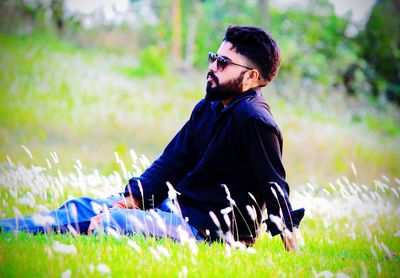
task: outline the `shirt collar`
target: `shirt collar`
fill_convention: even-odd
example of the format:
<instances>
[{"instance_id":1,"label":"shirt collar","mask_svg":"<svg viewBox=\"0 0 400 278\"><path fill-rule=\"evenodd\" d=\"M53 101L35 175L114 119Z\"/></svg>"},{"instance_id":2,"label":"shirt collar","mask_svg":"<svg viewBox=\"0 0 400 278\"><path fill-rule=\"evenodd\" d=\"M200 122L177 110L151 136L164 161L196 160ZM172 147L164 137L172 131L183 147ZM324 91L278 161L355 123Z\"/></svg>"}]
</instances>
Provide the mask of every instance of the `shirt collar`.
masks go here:
<instances>
[{"instance_id":1,"label":"shirt collar","mask_svg":"<svg viewBox=\"0 0 400 278\"><path fill-rule=\"evenodd\" d=\"M227 110L236 105L236 104L244 99L248 98L252 96L260 96L262 95L261 88L257 87L259 88L254 88L242 93L232 100L227 106L222 109L222 112ZM222 104L221 101L220 104Z\"/></svg>"}]
</instances>

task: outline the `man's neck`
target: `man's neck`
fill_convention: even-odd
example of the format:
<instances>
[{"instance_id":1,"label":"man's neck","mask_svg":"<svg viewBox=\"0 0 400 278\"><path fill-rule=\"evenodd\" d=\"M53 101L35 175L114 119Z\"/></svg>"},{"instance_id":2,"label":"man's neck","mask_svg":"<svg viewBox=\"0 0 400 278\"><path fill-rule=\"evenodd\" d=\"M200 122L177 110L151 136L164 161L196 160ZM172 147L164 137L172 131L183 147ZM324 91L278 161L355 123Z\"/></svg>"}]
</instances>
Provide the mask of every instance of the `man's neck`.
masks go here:
<instances>
[{"instance_id":1,"label":"man's neck","mask_svg":"<svg viewBox=\"0 0 400 278\"><path fill-rule=\"evenodd\" d=\"M227 99L221 100L221 102L224 106L225 107L229 105L232 101L232 100L241 95L244 93L249 92L247 91L253 90L257 91L260 90L261 87L254 87L249 89L245 91L244 91L239 95L235 96L237 97L232 97Z\"/></svg>"}]
</instances>

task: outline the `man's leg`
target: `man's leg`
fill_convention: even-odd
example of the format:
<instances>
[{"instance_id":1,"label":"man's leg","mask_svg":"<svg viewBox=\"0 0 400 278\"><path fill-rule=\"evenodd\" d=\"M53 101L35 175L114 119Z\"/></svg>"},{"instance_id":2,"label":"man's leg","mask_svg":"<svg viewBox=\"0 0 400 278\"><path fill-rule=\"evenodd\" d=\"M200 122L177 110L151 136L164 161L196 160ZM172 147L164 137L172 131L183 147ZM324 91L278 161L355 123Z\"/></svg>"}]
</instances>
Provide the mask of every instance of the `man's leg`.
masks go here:
<instances>
[{"instance_id":1,"label":"man's leg","mask_svg":"<svg viewBox=\"0 0 400 278\"><path fill-rule=\"evenodd\" d=\"M144 211L137 209L116 209L110 212L109 216L103 218L100 228L104 230L107 234L111 230L115 231L120 234L142 234L146 236L151 236L161 238L167 237L179 241L185 241L190 238L193 237L200 241L203 240L195 228L190 225L178 214L166 209L165 202L171 202L167 199L160 207L153 210Z\"/></svg>"},{"instance_id":2,"label":"man's leg","mask_svg":"<svg viewBox=\"0 0 400 278\"><path fill-rule=\"evenodd\" d=\"M98 199L87 197L82 197L74 199L68 201L56 210L48 212L38 213L20 218L0 219L0 230L9 231L23 231L33 233L43 233L47 231L54 231L63 233L68 232L74 232L86 234L91 218L101 212L102 210L110 208L112 204L121 199L123 197L117 196L111 196L105 199Z\"/></svg>"}]
</instances>

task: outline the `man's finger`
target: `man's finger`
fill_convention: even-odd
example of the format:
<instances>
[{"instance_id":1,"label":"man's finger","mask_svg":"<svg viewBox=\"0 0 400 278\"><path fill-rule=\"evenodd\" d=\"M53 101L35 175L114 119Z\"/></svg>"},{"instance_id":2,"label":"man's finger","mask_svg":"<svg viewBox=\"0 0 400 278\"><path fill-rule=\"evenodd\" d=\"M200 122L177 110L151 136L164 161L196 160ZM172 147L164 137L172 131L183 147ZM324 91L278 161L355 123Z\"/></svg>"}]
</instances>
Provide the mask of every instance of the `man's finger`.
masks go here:
<instances>
[{"instance_id":1,"label":"man's finger","mask_svg":"<svg viewBox=\"0 0 400 278\"><path fill-rule=\"evenodd\" d=\"M104 214L102 213L100 214L99 214L91 218L91 221L88 228L88 234L90 235L92 234L94 229L98 228L98 227L100 224L102 218Z\"/></svg>"}]
</instances>

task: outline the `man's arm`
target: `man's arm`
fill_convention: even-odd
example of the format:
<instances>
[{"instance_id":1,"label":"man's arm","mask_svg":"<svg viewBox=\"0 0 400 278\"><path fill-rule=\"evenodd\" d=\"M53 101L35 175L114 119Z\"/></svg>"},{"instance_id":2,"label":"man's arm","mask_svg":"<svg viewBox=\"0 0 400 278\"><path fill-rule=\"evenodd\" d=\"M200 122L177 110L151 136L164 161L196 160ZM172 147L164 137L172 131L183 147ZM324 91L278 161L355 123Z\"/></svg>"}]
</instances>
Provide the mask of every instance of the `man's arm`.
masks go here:
<instances>
[{"instance_id":1,"label":"man's arm","mask_svg":"<svg viewBox=\"0 0 400 278\"><path fill-rule=\"evenodd\" d=\"M114 210L115 209L140 209L141 205L141 200L134 196L130 195L129 195L127 196L126 196L121 200L117 202L111 207L110 211ZM106 212L97 215L91 218L91 221L88 228L88 234L92 234L95 229L100 225L101 221L104 216Z\"/></svg>"},{"instance_id":2,"label":"man's arm","mask_svg":"<svg viewBox=\"0 0 400 278\"><path fill-rule=\"evenodd\" d=\"M282 216L282 223L291 233L291 237L282 233L272 221L267 221L269 230L272 235L281 234L282 240L287 251L297 251L298 249L295 238L295 231L301 219L296 216L301 214L296 212L292 218L293 211L289 199L289 187L285 180L285 171L281 159L281 141L278 136L278 131L275 126L262 119L253 118L249 120L245 126L246 137L242 139L246 147L247 158L254 172L254 175L263 193L263 198L266 204L268 215Z\"/></svg>"},{"instance_id":3,"label":"man's arm","mask_svg":"<svg viewBox=\"0 0 400 278\"><path fill-rule=\"evenodd\" d=\"M133 195L142 200L141 209L151 208L159 204L167 198L168 194L168 188L166 184L168 180L174 187L191 168L196 158L195 137L196 116L199 111L208 107L204 100L199 102L193 110L190 118L167 146L161 156L156 160L152 164L139 178L135 177L129 180L129 184L125 188L125 196Z\"/></svg>"},{"instance_id":4,"label":"man's arm","mask_svg":"<svg viewBox=\"0 0 400 278\"><path fill-rule=\"evenodd\" d=\"M285 236L281 234L281 238L284 245L286 251L291 252L299 252L299 249L297 243L296 236L297 232L297 228L293 228L293 230L289 237L288 235Z\"/></svg>"}]
</instances>

